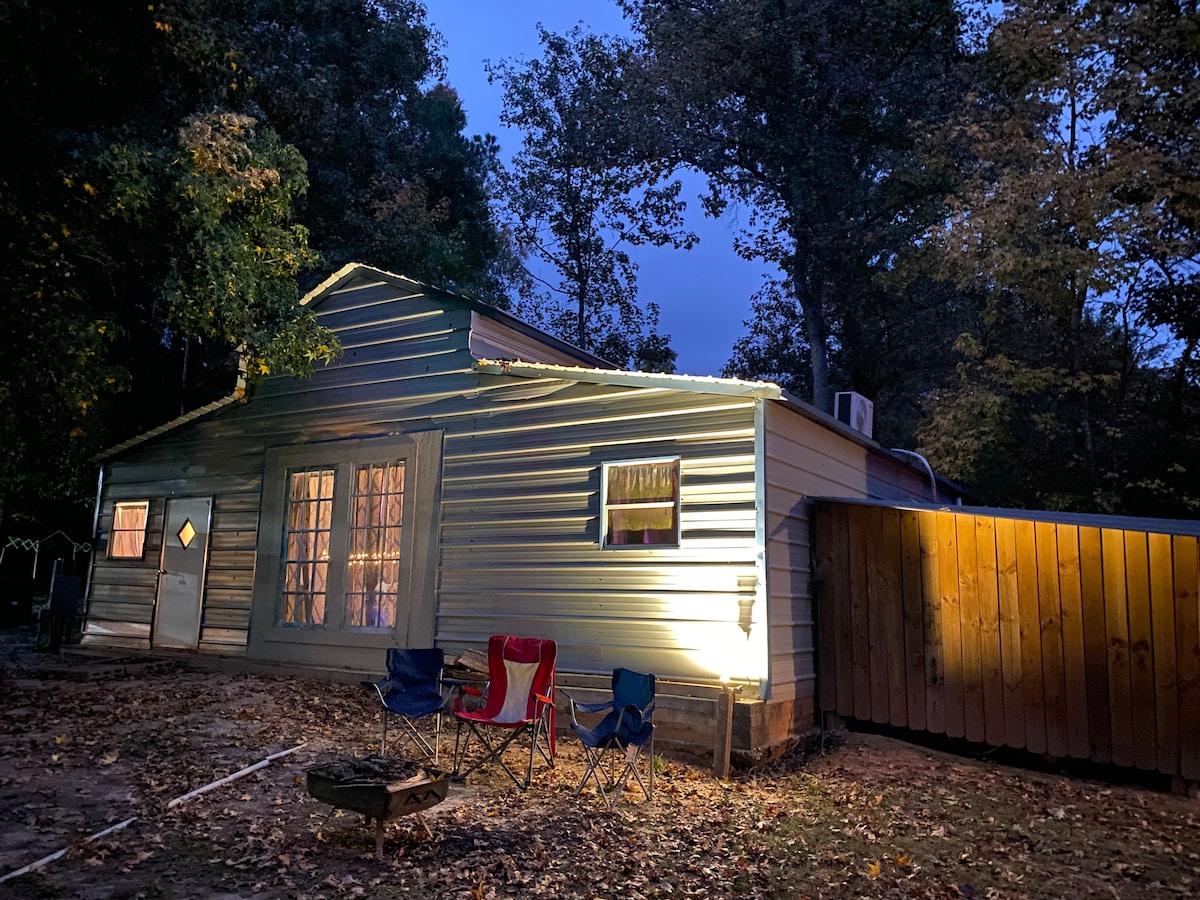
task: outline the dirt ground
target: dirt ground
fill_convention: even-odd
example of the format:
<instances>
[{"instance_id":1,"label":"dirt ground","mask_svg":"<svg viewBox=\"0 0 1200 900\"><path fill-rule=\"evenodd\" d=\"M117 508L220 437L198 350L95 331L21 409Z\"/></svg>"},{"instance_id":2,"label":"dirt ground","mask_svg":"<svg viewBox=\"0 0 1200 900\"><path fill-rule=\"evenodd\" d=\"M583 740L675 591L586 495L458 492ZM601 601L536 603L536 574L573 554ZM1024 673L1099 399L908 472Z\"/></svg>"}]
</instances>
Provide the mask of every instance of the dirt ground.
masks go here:
<instances>
[{"instance_id":1,"label":"dirt ground","mask_svg":"<svg viewBox=\"0 0 1200 900\"><path fill-rule=\"evenodd\" d=\"M433 838L410 816L388 823L384 859L375 859L373 836L356 813L340 813L306 795L304 769L334 756L365 755L378 749L378 713L361 687L310 680L183 669L85 682L37 677L49 660L28 650L28 635L2 632L0 650L0 877L63 848L69 852L28 875L0 882L0 900L38 898L362 898L621 897L966 897L1151 897L1200 895L1200 801L1166 793L1040 773L933 751L890 738L851 733L825 754L796 755L720 782L706 770L668 759L661 764L653 803L634 789L613 813L588 789L577 802L571 795L582 771L578 744L564 733L556 768L535 768L534 785L522 795L493 771L452 785L447 800L425 813ZM166 801L304 741L306 747L230 784L168 810ZM130 826L93 842L81 839L136 815Z\"/></svg>"}]
</instances>

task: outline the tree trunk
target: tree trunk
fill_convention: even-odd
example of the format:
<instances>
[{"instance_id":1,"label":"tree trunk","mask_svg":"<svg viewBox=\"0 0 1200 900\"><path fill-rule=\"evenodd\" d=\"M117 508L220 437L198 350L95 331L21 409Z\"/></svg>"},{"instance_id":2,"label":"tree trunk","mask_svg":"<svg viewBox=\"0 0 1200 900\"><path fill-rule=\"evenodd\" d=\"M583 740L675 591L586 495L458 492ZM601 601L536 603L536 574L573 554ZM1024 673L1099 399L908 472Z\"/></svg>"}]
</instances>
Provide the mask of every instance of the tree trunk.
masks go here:
<instances>
[{"instance_id":1,"label":"tree trunk","mask_svg":"<svg viewBox=\"0 0 1200 900\"><path fill-rule=\"evenodd\" d=\"M810 402L821 411L832 413L832 399L829 383L829 366L825 316L819 293L813 289L802 249L797 245L792 265L792 279L795 298L800 307L803 318L805 333L810 349L810 364L812 379L812 391Z\"/></svg>"}]
</instances>

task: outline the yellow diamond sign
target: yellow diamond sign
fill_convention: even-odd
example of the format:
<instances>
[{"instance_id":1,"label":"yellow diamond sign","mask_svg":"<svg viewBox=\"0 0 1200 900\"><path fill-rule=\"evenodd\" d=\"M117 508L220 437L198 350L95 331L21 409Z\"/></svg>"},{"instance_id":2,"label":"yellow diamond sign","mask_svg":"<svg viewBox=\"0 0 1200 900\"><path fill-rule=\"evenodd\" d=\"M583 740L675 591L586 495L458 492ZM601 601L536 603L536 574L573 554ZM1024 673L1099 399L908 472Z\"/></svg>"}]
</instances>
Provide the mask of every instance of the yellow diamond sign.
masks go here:
<instances>
[{"instance_id":1,"label":"yellow diamond sign","mask_svg":"<svg viewBox=\"0 0 1200 900\"><path fill-rule=\"evenodd\" d=\"M177 534L177 537L182 547L187 549L197 534L196 530L188 518L185 522Z\"/></svg>"}]
</instances>

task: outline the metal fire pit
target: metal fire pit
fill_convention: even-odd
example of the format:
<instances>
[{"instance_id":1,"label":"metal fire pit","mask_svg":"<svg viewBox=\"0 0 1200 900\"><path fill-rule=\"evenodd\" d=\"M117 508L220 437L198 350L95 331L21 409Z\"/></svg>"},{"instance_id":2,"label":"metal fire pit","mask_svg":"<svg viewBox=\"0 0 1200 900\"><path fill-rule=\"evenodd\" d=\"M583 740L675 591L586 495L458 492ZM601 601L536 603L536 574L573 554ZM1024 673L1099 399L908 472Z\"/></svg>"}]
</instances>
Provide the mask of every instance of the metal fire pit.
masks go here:
<instances>
[{"instance_id":1,"label":"metal fire pit","mask_svg":"<svg viewBox=\"0 0 1200 900\"><path fill-rule=\"evenodd\" d=\"M415 762L379 757L341 759L311 767L306 771L306 787L309 794L316 799L338 808L357 812L366 817L368 825L375 820L376 855L382 859L385 822L390 819L422 811L438 804L446 798L450 783L446 773L439 770L426 768ZM428 824L418 815L419 819L429 832Z\"/></svg>"}]
</instances>

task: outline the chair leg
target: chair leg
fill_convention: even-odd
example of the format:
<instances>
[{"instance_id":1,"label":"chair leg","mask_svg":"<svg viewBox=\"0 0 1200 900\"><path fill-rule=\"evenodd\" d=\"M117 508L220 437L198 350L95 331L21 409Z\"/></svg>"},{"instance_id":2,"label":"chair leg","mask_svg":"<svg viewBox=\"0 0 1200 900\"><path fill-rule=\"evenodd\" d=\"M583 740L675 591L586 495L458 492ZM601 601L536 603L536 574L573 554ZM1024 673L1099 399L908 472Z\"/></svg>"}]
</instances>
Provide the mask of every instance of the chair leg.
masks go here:
<instances>
[{"instance_id":1,"label":"chair leg","mask_svg":"<svg viewBox=\"0 0 1200 900\"><path fill-rule=\"evenodd\" d=\"M624 771L615 791L615 795L618 800L628 781L631 773L648 801L652 798L651 791L647 787L643 780L638 767L638 761L641 757L641 746L630 745L626 750ZM650 778L653 779L653 758L650 757Z\"/></svg>"},{"instance_id":2,"label":"chair leg","mask_svg":"<svg viewBox=\"0 0 1200 900\"><path fill-rule=\"evenodd\" d=\"M603 766L603 750L590 748L585 743L583 747L585 755L585 772L574 793L573 797L578 798L589 777L595 781L598 793L608 807L612 808L604 785L597 770Z\"/></svg>"},{"instance_id":3,"label":"chair leg","mask_svg":"<svg viewBox=\"0 0 1200 900\"><path fill-rule=\"evenodd\" d=\"M381 743L380 756L382 757L386 755L387 726L387 713L386 709L381 712L382 725L381 730Z\"/></svg>"},{"instance_id":4,"label":"chair leg","mask_svg":"<svg viewBox=\"0 0 1200 900\"><path fill-rule=\"evenodd\" d=\"M497 745L493 744L487 734L477 728L474 722L467 722L467 735L460 752L456 734L456 745L454 777L460 781L489 762L494 761L500 766L521 791L527 790L531 782L532 762L532 749L525 781L521 781L508 766L503 759L502 754L514 740L526 732L527 727L513 729L507 737ZM485 751L478 760L465 769L462 768L472 735L483 745ZM463 720L459 719L459 733L461 734Z\"/></svg>"},{"instance_id":5,"label":"chair leg","mask_svg":"<svg viewBox=\"0 0 1200 900\"><path fill-rule=\"evenodd\" d=\"M656 759L654 751L654 736L652 731L650 737L649 776L650 790L647 796L647 800L652 800L654 782Z\"/></svg>"}]
</instances>

